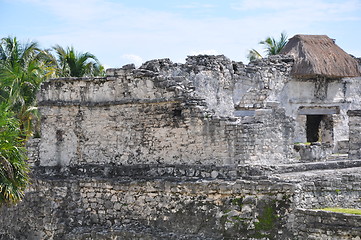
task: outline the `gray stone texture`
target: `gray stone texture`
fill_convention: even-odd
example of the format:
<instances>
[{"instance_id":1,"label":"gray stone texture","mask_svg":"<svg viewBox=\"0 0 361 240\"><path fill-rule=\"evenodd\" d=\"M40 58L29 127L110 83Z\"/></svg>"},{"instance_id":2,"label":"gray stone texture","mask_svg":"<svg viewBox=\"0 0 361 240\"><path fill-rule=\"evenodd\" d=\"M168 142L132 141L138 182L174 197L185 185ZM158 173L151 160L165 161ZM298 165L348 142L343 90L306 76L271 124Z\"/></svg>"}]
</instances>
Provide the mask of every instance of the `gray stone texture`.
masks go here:
<instances>
[{"instance_id":1,"label":"gray stone texture","mask_svg":"<svg viewBox=\"0 0 361 240\"><path fill-rule=\"evenodd\" d=\"M156 233L167 233L170 239L205 239L244 238L259 234L263 234L275 237L284 235L286 220L285 215L289 210L290 201L289 196L293 185L272 183L268 181L259 182L243 181L235 181L229 182L220 180L212 181L183 182L163 181L125 181L108 179L104 180L79 178L77 179L38 180L29 188L26 199L17 206L1 210L1 216L6 212L7 218L1 218L0 239L85 239L89 235L99 234L103 231L104 239L114 238L118 239L137 230L140 236L147 234L147 229L152 229L152 239L156 239ZM275 220L272 224L273 229L257 227L257 222L270 220L268 218ZM260 219L263 214L265 219ZM170 237L172 232L175 237Z\"/></svg>"},{"instance_id":2,"label":"gray stone texture","mask_svg":"<svg viewBox=\"0 0 361 240\"><path fill-rule=\"evenodd\" d=\"M351 158L355 158L357 159L361 158L361 110L350 110L349 112L348 110L349 122L349 132L350 130L349 137L349 155Z\"/></svg>"},{"instance_id":3,"label":"gray stone texture","mask_svg":"<svg viewBox=\"0 0 361 240\"><path fill-rule=\"evenodd\" d=\"M292 161L294 152L292 148L293 138L292 119L285 115L284 109L257 105L254 116L234 117L234 95L239 96L237 85L241 81L255 78L259 81L269 81L262 78L256 67L252 72L239 63L233 63L223 56L207 56L190 57L185 65L175 64L166 59L147 62L138 69L108 69L106 78L94 79L54 79L43 84L39 96L39 102L42 119L41 140L39 144L39 157L41 166L63 166L85 164L109 164L122 165L145 164L208 164L219 165L253 163L268 164ZM278 59L280 67L287 69L287 64ZM253 98L243 102L256 102ZM258 107L268 107L263 110ZM260 68L262 72L267 70Z\"/></svg>"},{"instance_id":4,"label":"gray stone texture","mask_svg":"<svg viewBox=\"0 0 361 240\"><path fill-rule=\"evenodd\" d=\"M3 206L0 210L0 239L200 239L358 239L360 228L357 217L307 210L324 207L360 208L361 181L360 140L360 114L354 109L361 109L361 94L360 78L340 79L294 79L290 74L294 60L288 56L276 56L245 64L231 61L223 56L201 56L188 57L185 64L172 63L168 58L145 62L139 69L130 64L118 69L108 69L105 78L71 78L51 79L43 84L38 96L41 119L41 137L28 141L29 163L32 168L32 184L28 187L24 201L13 207ZM307 115L325 115L319 123L324 127L320 144L306 144ZM344 156L350 150L351 160Z\"/></svg>"},{"instance_id":5,"label":"gray stone texture","mask_svg":"<svg viewBox=\"0 0 361 240\"><path fill-rule=\"evenodd\" d=\"M361 216L357 215L336 213L317 210L297 209L296 214L296 220L295 224L297 227L297 235L294 236L298 239L322 240L325 239L344 239L359 240L361 235Z\"/></svg>"}]
</instances>

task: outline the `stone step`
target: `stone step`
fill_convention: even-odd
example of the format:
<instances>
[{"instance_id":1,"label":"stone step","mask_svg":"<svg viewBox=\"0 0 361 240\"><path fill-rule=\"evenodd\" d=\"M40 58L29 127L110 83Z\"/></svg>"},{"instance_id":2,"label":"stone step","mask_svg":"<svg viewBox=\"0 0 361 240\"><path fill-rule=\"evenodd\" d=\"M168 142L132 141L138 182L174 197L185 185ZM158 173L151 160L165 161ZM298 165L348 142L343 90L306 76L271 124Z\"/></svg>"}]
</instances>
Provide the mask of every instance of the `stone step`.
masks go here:
<instances>
[{"instance_id":1,"label":"stone step","mask_svg":"<svg viewBox=\"0 0 361 240\"><path fill-rule=\"evenodd\" d=\"M332 191L339 188L340 183L344 181L349 181L351 184L344 189L352 188L353 184L356 189L361 188L359 187L361 180L361 167L349 167L351 168L328 169L319 169L297 172L279 173L268 176L269 180L286 182L291 183L301 183L302 185L306 185L310 184L311 188L313 189L315 183L323 185L331 184L333 186L329 186L330 189L334 189ZM357 196L357 200L359 201L359 196Z\"/></svg>"},{"instance_id":2,"label":"stone step","mask_svg":"<svg viewBox=\"0 0 361 240\"><path fill-rule=\"evenodd\" d=\"M353 160L347 159L349 160L343 160L337 159L339 160L329 161L319 162L303 163L285 164L276 166L275 173L281 173L298 172L311 171L316 170L337 169L350 168L357 167L361 167L361 159Z\"/></svg>"},{"instance_id":3,"label":"stone step","mask_svg":"<svg viewBox=\"0 0 361 240\"><path fill-rule=\"evenodd\" d=\"M236 166L232 165L219 166L209 165L166 165L158 164L122 165L94 165L90 164L67 167L49 166L45 167L43 166L33 167L31 175L37 178L51 178L55 179L70 178L101 178L129 180L140 179L165 179L177 181L180 180L219 179L233 180L242 179L248 179L253 180L262 179L266 179L275 174L280 174L320 170L340 169L361 167L361 159L355 160L344 160L339 159L331 161L299 163L274 165L240 165Z\"/></svg>"},{"instance_id":4,"label":"stone step","mask_svg":"<svg viewBox=\"0 0 361 240\"><path fill-rule=\"evenodd\" d=\"M253 179L259 177L266 177L278 174L292 173L312 171L319 170L327 170L340 169L361 167L361 159L353 159L355 160L345 159L338 158L338 159L326 161L318 162L296 163L265 166L266 165L258 165L238 166L238 175L244 178L248 177Z\"/></svg>"},{"instance_id":5,"label":"stone step","mask_svg":"<svg viewBox=\"0 0 361 240\"><path fill-rule=\"evenodd\" d=\"M327 161L332 161L343 160L347 160L349 156L347 155L349 154L342 154L336 153L338 154L333 154L327 157Z\"/></svg>"}]
</instances>

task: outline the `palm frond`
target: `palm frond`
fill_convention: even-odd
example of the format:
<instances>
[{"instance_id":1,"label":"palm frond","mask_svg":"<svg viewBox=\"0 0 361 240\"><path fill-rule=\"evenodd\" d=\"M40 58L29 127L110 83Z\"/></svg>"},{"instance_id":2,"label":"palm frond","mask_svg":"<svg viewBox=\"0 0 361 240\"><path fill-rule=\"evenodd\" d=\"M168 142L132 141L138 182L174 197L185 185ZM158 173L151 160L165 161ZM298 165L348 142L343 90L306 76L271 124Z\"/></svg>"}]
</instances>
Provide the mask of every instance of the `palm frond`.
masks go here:
<instances>
[{"instance_id":1,"label":"palm frond","mask_svg":"<svg viewBox=\"0 0 361 240\"><path fill-rule=\"evenodd\" d=\"M104 71L104 68L100 67L101 65L95 55L88 52L83 53L75 51L74 47L67 47L66 49L56 44L53 48L57 55L58 69L57 71L59 76L66 77L75 77L90 76L94 76L97 74L102 74L102 71Z\"/></svg>"},{"instance_id":2,"label":"palm frond","mask_svg":"<svg viewBox=\"0 0 361 240\"><path fill-rule=\"evenodd\" d=\"M250 61L255 61L253 60L261 59L262 57L262 56L257 50L253 49L251 49L248 54L247 57Z\"/></svg>"},{"instance_id":3,"label":"palm frond","mask_svg":"<svg viewBox=\"0 0 361 240\"><path fill-rule=\"evenodd\" d=\"M288 40L287 34L284 32L282 32L279 40L274 39L276 38L271 37L267 37L264 41L260 41L259 44L263 45L266 52L268 56L271 55L275 55L279 54L285 45L287 44Z\"/></svg>"},{"instance_id":4,"label":"palm frond","mask_svg":"<svg viewBox=\"0 0 361 240\"><path fill-rule=\"evenodd\" d=\"M5 203L10 204L16 203L22 199L24 195L24 191L29 179L28 174L29 168L26 162L26 150L23 144L23 140L19 137L21 136L20 121L14 117L13 113L9 111L9 107L4 104L0 104L0 205Z\"/></svg>"}]
</instances>

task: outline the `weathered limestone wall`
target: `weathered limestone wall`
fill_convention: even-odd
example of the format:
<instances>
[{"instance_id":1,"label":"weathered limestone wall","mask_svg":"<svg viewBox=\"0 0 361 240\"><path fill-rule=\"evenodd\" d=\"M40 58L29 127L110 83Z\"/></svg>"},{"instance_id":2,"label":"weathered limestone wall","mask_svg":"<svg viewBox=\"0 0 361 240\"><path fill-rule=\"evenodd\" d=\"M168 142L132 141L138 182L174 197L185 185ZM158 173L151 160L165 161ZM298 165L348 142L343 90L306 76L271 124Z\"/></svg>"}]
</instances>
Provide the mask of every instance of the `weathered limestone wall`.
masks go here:
<instances>
[{"instance_id":1,"label":"weathered limestone wall","mask_svg":"<svg viewBox=\"0 0 361 240\"><path fill-rule=\"evenodd\" d=\"M349 157L359 159L361 158L361 110L350 110L349 112L348 110L349 122L349 128L350 134L349 139L350 137L349 144Z\"/></svg>"},{"instance_id":2,"label":"weathered limestone wall","mask_svg":"<svg viewBox=\"0 0 361 240\"><path fill-rule=\"evenodd\" d=\"M109 166L104 171L84 167L76 171L62 172L62 168L56 169L49 167L35 167L33 183L28 189L25 200L16 207L0 209L1 222L0 239L138 239L249 239L267 237L271 239L304 239L307 234L321 240L324 236L352 239L360 232L357 217L342 216L335 218L331 215L318 212L295 210L297 208L314 209L326 207L360 208L361 178L358 170L354 168L354 174L347 169L303 173L273 174L278 180L241 180L237 175L238 169L232 172L233 167L223 168L187 167L175 169L170 167L154 166L141 178L138 171L145 170L140 168L128 169L127 176L121 175L122 171L114 172L116 166Z\"/></svg>"},{"instance_id":3,"label":"weathered limestone wall","mask_svg":"<svg viewBox=\"0 0 361 240\"><path fill-rule=\"evenodd\" d=\"M293 58L277 56L257 61L245 66L241 63L233 62L223 56L194 56L188 58L186 64L175 64L166 59L149 61L136 70L131 64L119 69L109 69L105 78L54 79L44 83L39 94L39 103L43 118L43 137L39 144L41 164L50 165L68 165L86 161L90 163L140 164L144 163L217 164L269 164L292 162L297 154L292 149L292 143L297 142L306 142L306 115L300 115L301 109L307 108L311 109L326 108L336 109L336 113L330 115L332 132L328 133L327 139L331 139L331 146L335 152L344 151L343 146L348 139L347 116L346 111L352 107L358 109L361 99L355 98L360 88L357 79L329 80L299 80L289 77L293 62Z\"/></svg>"},{"instance_id":4,"label":"weathered limestone wall","mask_svg":"<svg viewBox=\"0 0 361 240\"><path fill-rule=\"evenodd\" d=\"M266 108L270 106L279 106L284 99L282 99L285 92L284 86L291 80L290 73L293 63L293 59L286 56L271 56L271 57L257 61L252 62L242 68L237 66L237 76L233 94L233 99L236 109L241 109L245 110L250 109Z\"/></svg>"},{"instance_id":5,"label":"weathered limestone wall","mask_svg":"<svg viewBox=\"0 0 361 240\"><path fill-rule=\"evenodd\" d=\"M361 209L361 204L360 200L361 192L361 183L360 166L353 168L349 168L326 170L318 170L303 172L294 172L286 174L280 174L280 179L287 182L294 184L295 189L293 197L294 208L290 220L289 229L293 235L292 239L357 239L361 236L360 215L355 215L327 212L316 210L329 207L340 208Z\"/></svg>"},{"instance_id":6,"label":"weathered limestone wall","mask_svg":"<svg viewBox=\"0 0 361 240\"><path fill-rule=\"evenodd\" d=\"M267 181L256 182L239 180L230 182L222 180L208 181L186 182L156 180L126 181L119 179L88 179L75 177L68 178L36 180L31 186L24 201L17 206L9 209L0 209L1 215L6 214L7 218L0 218L0 239L31 239L110 239L125 239L179 239L249 239L253 237L268 237L272 239L286 239L289 234L286 227L292 197L293 187L289 184L279 184ZM21 215L21 221L18 220Z\"/></svg>"},{"instance_id":7,"label":"weathered limestone wall","mask_svg":"<svg viewBox=\"0 0 361 240\"><path fill-rule=\"evenodd\" d=\"M295 198L298 207L305 208L314 209L326 207L333 207L350 208L361 209L361 204L360 200L361 192L361 177L359 173L350 173L344 170L340 170L340 174L335 174L335 172L330 171L333 175L327 175L327 170L325 170L325 175L315 176L305 178L303 183L300 184L299 194Z\"/></svg>"},{"instance_id":8,"label":"weathered limestone wall","mask_svg":"<svg viewBox=\"0 0 361 240\"><path fill-rule=\"evenodd\" d=\"M196 109L187 107L181 102L165 102L161 103L127 104L112 105L104 107L68 106L61 107L56 106L42 107L41 111L43 116L42 137L39 144L39 164L46 166L64 166L82 164L123 164L127 165L136 164L213 164L217 165L238 164L269 164L288 161L292 158L292 125L282 111L273 109L256 111L257 116L238 118L216 118L208 117Z\"/></svg>"},{"instance_id":9,"label":"weathered limestone wall","mask_svg":"<svg viewBox=\"0 0 361 240\"><path fill-rule=\"evenodd\" d=\"M345 239L356 240L360 239L361 233L361 216L357 215L328 212L317 210L298 209L296 212L295 231L295 239Z\"/></svg>"},{"instance_id":10,"label":"weathered limestone wall","mask_svg":"<svg viewBox=\"0 0 361 240\"><path fill-rule=\"evenodd\" d=\"M86 102L95 104L109 102L115 103L134 102L142 102L145 100L156 102L179 99L187 99L191 102L194 99L199 99L205 102L209 111L214 115L221 116L233 116L234 107L233 98L233 93L237 79L244 75L244 67L242 63L233 62L221 55L219 56L196 56L188 57L185 64L172 63L169 59L152 60L143 64L140 68L136 69L131 65L127 65L120 69L107 69L107 77L91 79L83 78L63 80L58 79L56 84L51 81L43 84L41 92L39 94L39 101L47 103L59 102L72 103ZM70 80L74 80L72 84Z\"/></svg>"},{"instance_id":11,"label":"weathered limestone wall","mask_svg":"<svg viewBox=\"0 0 361 240\"><path fill-rule=\"evenodd\" d=\"M84 79L80 78L56 79L44 83L39 94L39 104L42 117L41 139L39 143L39 154L31 153L39 157L38 166L64 166L84 164L114 164L118 165L147 164L202 164L206 165L271 164L293 161L293 120L285 115L284 111L276 105L263 105L264 109L254 109L253 116L245 116L233 117L234 108L233 95L237 88L235 83L243 80L244 66L238 63L233 63L223 56L211 57L200 56L189 58L186 64L174 64L166 60L158 60L147 62L139 70L128 66L122 69L110 69L106 78ZM287 64L276 58L280 66ZM260 76L257 71L254 76Z\"/></svg>"},{"instance_id":12,"label":"weathered limestone wall","mask_svg":"<svg viewBox=\"0 0 361 240\"><path fill-rule=\"evenodd\" d=\"M291 77L290 73L293 63L293 59L286 56L276 56L260 61L252 62L244 68L243 76L238 78L235 84L234 95L234 102L237 109L246 109L263 108L267 106L278 106L285 109L285 114L295 120L294 138L293 142L307 142L306 137L306 124L305 115L300 113L302 108L315 109L320 109L319 114L324 114L322 109L336 109L337 113L331 114L333 131L331 136L332 140L331 144L334 152L342 151L342 144L348 140L348 120L347 111L351 109L361 109L361 89L360 78L328 79L296 79Z\"/></svg>"}]
</instances>

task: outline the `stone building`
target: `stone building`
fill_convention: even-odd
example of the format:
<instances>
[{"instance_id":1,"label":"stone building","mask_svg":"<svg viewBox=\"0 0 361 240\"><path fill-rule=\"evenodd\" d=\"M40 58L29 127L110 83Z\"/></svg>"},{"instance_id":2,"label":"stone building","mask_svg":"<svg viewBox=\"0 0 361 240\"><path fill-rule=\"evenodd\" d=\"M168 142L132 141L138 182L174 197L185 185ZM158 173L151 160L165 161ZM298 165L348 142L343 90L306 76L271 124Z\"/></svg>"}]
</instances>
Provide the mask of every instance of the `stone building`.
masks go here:
<instances>
[{"instance_id":1,"label":"stone building","mask_svg":"<svg viewBox=\"0 0 361 240\"><path fill-rule=\"evenodd\" d=\"M40 111L42 116L40 138L31 140L28 146L33 179L23 202L14 207L0 209L0 239L281 239L304 239L308 235L320 240L329 237L356 238L361 232L357 217L350 217L347 223L353 228L345 227L344 217L311 209L332 206L360 208L361 186L360 182L361 152L358 121L361 102L360 66L356 59L347 54L326 36L295 35L284 48L283 54L245 64L229 60L224 56L189 56L184 64L173 63L168 59L148 61L138 68L128 64L119 69L108 69L105 77L93 78L68 78L52 79L42 84L38 97ZM350 149L350 158L346 157Z\"/></svg>"},{"instance_id":2,"label":"stone building","mask_svg":"<svg viewBox=\"0 0 361 240\"><path fill-rule=\"evenodd\" d=\"M359 79L360 73L358 61L345 52L335 44L335 40L331 39L324 35L295 35L282 50L282 54L292 55L295 61L291 71L292 81L287 85L288 90L286 93L288 101L283 101L285 109L290 109L291 115L296 121L296 141L305 142L315 142L330 143L333 152L344 152L348 138L348 122L347 111L350 109L360 109Z\"/></svg>"}]
</instances>

